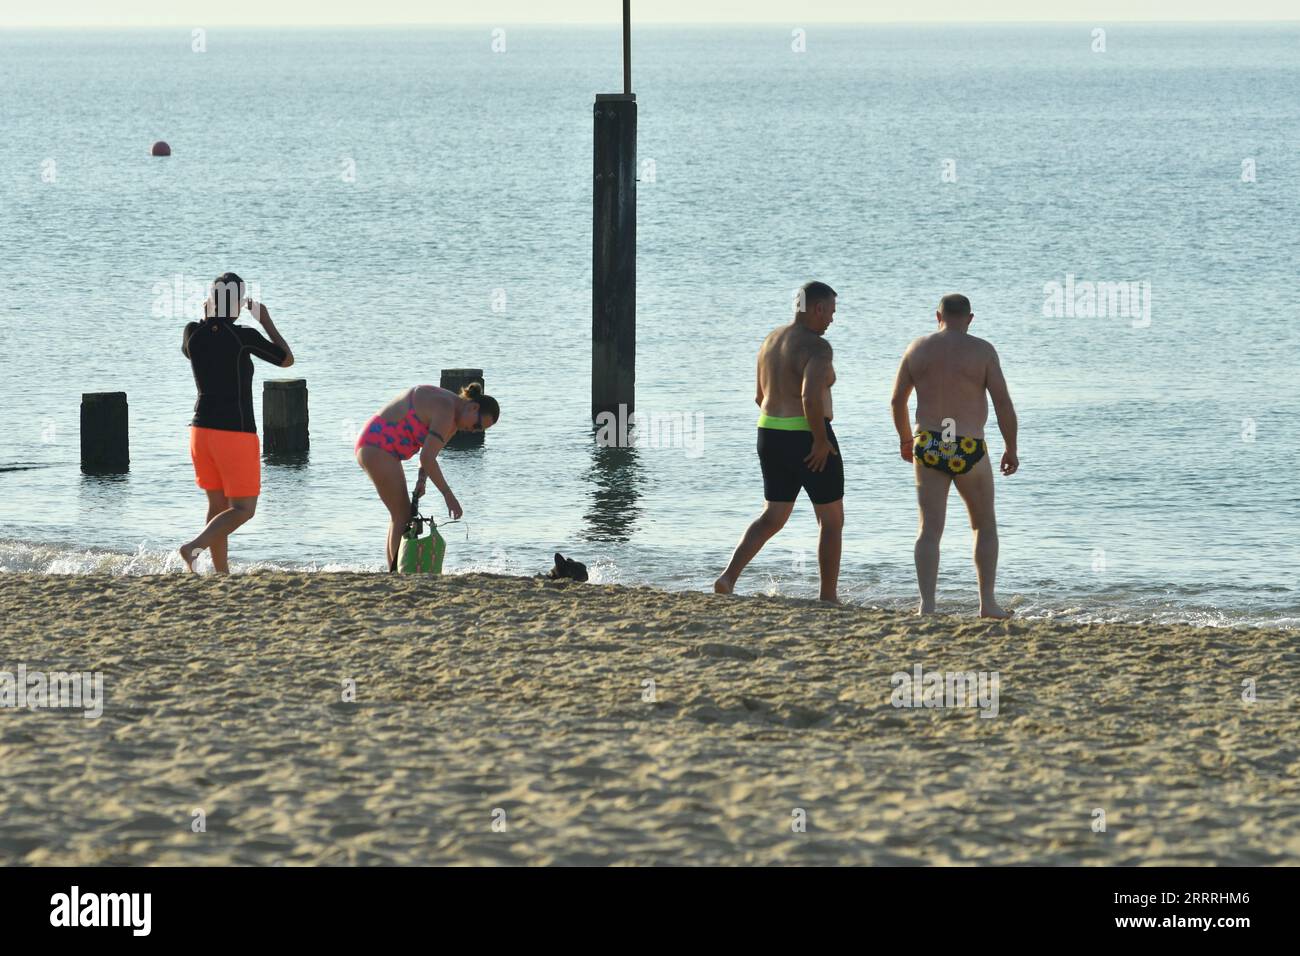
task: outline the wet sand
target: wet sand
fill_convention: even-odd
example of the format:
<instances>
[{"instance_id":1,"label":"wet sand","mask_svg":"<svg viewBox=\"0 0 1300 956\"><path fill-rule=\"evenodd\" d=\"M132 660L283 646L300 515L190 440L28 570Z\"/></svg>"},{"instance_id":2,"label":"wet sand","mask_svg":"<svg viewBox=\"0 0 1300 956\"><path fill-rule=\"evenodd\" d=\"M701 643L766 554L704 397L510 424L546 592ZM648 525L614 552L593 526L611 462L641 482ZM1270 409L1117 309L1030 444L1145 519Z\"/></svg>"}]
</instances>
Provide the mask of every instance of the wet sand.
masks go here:
<instances>
[{"instance_id":1,"label":"wet sand","mask_svg":"<svg viewBox=\"0 0 1300 956\"><path fill-rule=\"evenodd\" d=\"M256 574L227 578L0 575L0 671L102 671L106 701L98 720L72 710L0 708L0 862L7 864L1293 864L1300 860L1300 658L1295 635L1279 631L926 618L780 598L722 596L479 575L424 580L371 574ZM924 672L998 672L997 716L981 718L979 707L896 708L892 674ZM1256 702L1242 700L1246 679L1255 681Z\"/></svg>"}]
</instances>

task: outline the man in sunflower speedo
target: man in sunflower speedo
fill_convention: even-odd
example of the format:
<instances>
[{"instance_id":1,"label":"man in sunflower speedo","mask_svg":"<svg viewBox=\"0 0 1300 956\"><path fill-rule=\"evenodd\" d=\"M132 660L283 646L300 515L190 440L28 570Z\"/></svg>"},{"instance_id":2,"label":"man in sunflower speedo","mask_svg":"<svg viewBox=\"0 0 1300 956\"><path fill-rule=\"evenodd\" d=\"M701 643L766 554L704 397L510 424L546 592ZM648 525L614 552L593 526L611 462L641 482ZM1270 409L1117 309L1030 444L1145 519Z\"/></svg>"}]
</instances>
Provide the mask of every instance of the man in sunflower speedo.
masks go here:
<instances>
[{"instance_id":1,"label":"man in sunflower speedo","mask_svg":"<svg viewBox=\"0 0 1300 956\"><path fill-rule=\"evenodd\" d=\"M741 572L770 538L785 525L801 487L806 491L813 506L820 529L818 551L821 600L838 603L837 588L842 546L844 474L838 444L832 429L831 388L835 381L831 347L824 337L836 309L836 292L823 282L808 282L798 292L793 321L774 330L765 339L758 353L756 402L760 408L756 446L763 477L765 507L761 515L750 524L723 574L714 583L715 592L731 594Z\"/></svg>"},{"instance_id":2,"label":"man in sunflower speedo","mask_svg":"<svg viewBox=\"0 0 1300 956\"><path fill-rule=\"evenodd\" d=\"M966 506L974 533L974 559L979 587L981 617L1005 618L1011 615L996 603L995 588L998 548L993 475L984 436L988 412L987 397L991 397L1005 448L999 468L1006 477L1018 471L1016 415L996 351L990 343L969 334L968 329L974 317L968 297L958 294L944 295L937 313L938 331L914 340L905 351L896 378L892 399L893 416L900 442L901 458L914 463L920 520L914 553L920 596L919 614L935 613L940 546L950 485L955 484ZM915 433L909 425L908 400L914 388L917 394Z\"/></svg>"}]
</instances>

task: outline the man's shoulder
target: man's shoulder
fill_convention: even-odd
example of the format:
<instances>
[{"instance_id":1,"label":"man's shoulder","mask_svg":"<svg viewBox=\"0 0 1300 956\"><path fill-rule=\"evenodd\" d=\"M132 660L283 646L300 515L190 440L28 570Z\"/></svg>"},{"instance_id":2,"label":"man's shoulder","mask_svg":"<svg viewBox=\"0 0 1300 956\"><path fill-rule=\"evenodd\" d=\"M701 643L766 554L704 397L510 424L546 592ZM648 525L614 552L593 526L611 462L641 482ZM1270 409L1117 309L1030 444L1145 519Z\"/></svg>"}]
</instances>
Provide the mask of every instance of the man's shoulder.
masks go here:
<instances>
[{"instance_id":1,"label":"man's shoulder","mask_svg":"<svg viewBox=\"0 0 1300 956\"><path fill-rule=\"evenodd\" d=\"M935 338L935 333L927 333L914 338L907 346L904 353L906 355L915 353L924 349Z\"/></svg>"},{"instance_id":2,"label":"man's shoulder","mask_svg":"<svg viewBox=\"0 0 1300 956\"><path fill-rule=\"evenodd\" d=\"M785 354L796 361L805 363L815 360L830 360L833 356L833 349L829 341L823 336L798 326L794 326L793 330L787 340L788 344Z\"/></svg>"},{"instance_id":3,"label":"man's shoulder","mask_svg":"<svg viewBox=\"0 0 1300 956\"><path fill-rule=\"evenodd\" d=\"M809 354L827 353L831 351L831 345L824 335L815 332L796 322L784 327L788 334L789 340L795 348L807 350Z\"/></svg>"},{"instance_id":4,"label":"man's shoulder","mask_svg":"<svg viewBox=\"0 0 1300 956\"><path fill-rule=\"evenodd\" d=\"M770 341L787 338L793 334L803 330L795 323L785 323L774 328L765 336L765 341Z\"/></svg>"},{"instance_id":5,"label":"man's shoulder","mask_svg":"<svg viewBox=\"0 0 1300 956\"><path fill-rule=\"evenodd\" d=\"M261 343L265 341L264 337L258 329L248 326L241 325L237 323L231 323L231 327L243 342L253 344Z\"/></svg>"},{"instance_id":6,"label":"man's shoulder","mask_svg":"<svg viewBox=\"0 0 1300 956\"><path fill-rule=\"evenodd\" d=\"M777 327L767 334L763 343L764 348L779 346L783 348L800 351L805 350L809 351L823 347L829 349L829 343L822 337L795 323L791 323Z\"/></svg>"}]
</instances>

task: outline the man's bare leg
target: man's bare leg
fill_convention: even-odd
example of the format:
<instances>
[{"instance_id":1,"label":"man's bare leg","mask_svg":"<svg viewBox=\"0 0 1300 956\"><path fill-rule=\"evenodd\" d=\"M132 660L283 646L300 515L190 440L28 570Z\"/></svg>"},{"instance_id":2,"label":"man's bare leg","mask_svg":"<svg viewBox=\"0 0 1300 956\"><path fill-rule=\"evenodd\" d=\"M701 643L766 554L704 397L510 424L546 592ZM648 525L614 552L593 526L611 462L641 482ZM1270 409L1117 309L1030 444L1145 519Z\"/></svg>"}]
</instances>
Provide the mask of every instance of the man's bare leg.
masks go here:
<instances>
[{"instance_id":1,"label":"man's bare leg","mask_svg":"<svg viewBox=\"0 0 1300 956\"><path fill-rule=\"evenodd\" d=\"M217 573L228 573L228 537L216 537L211 540L209 550L213 564L213 570ZM229 508L229 501L222 490L206 490L209 504L206 521L210 522L220 514Z\"/></svg>"},{"instance_id":2,"label":"man's bare leg","mask_svg":"<svg viewBox=\"0 0 1300 956\"><path fill-rule=\"evenodd\" d=\"M750 524L736 548L726 569L714 584L714 592L722 594L731 594L739 575L771 537L781 530L793 510L794 502L778 502L766 501L763 513Z\"/></svg>"},{"instance_id":3,"label":"man's bare leg","mask_svg":"<svg viewBox=\"0 0 1300 956\"><path fill-rule=\"evenodd\" d=\"M989 457L986 455L970 472L955 479L957 489L966 504L974 534L974 559L979 587L981 617L1009 618L1012 614L999 606L995 597L995 586L999 547L999 543L994 504L994 479Z\"/></svg>"},{"instance_id":4,"label":"man's bare leg","mask_svg":"<svg viewBox=\"0 0 1300 956\"><path fill-rule=\"evenodd\" d=\"M919 516L918 533L914 548L914 558L920 595L919 615L936 613L936 600L937 578L940 560L940 544L945 524L948 495L952 479L945 472L925 467L918 460L915 464Z\"/></svg>"},{"instance_id":5,"label":"man's bare leg","mask_svg":"<svg viewBox=\"0 0 1300 956\"><path fill-rule=\"evenodd\" d=\"M820 580L820 600L838 603L837 586L841 560L842 542L842 531L844 522L843 499L814 507L819 527L818 557Z\"/></svg>"},{"instance_id":6,"label":"man's bare leg","mask_svg":"<svg viewBox=\"0 0 1300 956\"><path fill-rule=\"evenodd\" d=\"M224 547L229 534L254 517L258 496L227 499L229 507L212 518L198 537L182 545L178 550L188 570L193 572L193 562L201 551L212 546L214 542L220 541Z\"/></svg>"}]
</instances>

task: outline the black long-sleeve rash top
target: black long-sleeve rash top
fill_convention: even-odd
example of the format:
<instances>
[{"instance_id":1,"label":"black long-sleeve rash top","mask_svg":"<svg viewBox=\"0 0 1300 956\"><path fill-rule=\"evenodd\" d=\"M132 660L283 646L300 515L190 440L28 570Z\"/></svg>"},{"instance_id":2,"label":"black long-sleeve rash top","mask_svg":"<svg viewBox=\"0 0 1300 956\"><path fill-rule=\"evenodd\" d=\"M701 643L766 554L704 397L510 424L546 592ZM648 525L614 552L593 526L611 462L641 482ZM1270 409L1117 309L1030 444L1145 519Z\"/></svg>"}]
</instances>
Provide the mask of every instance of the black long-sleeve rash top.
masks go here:
<instances>
[{"instance_id":1,"label":"black long-sleeve rash top","mask_svg":"<svg viewBox=\"0 0 1300 956\"><path fill-rule=\"evenodd\" d=\"M185 328L181 350L190 360L198 392L192 425L204 428L256 433L252 399L253 355L278 367L286 357L286 351L251 328L240 326L230 319L208 319L202 322L191 322Z\"/></svg>"}]
</instances>

